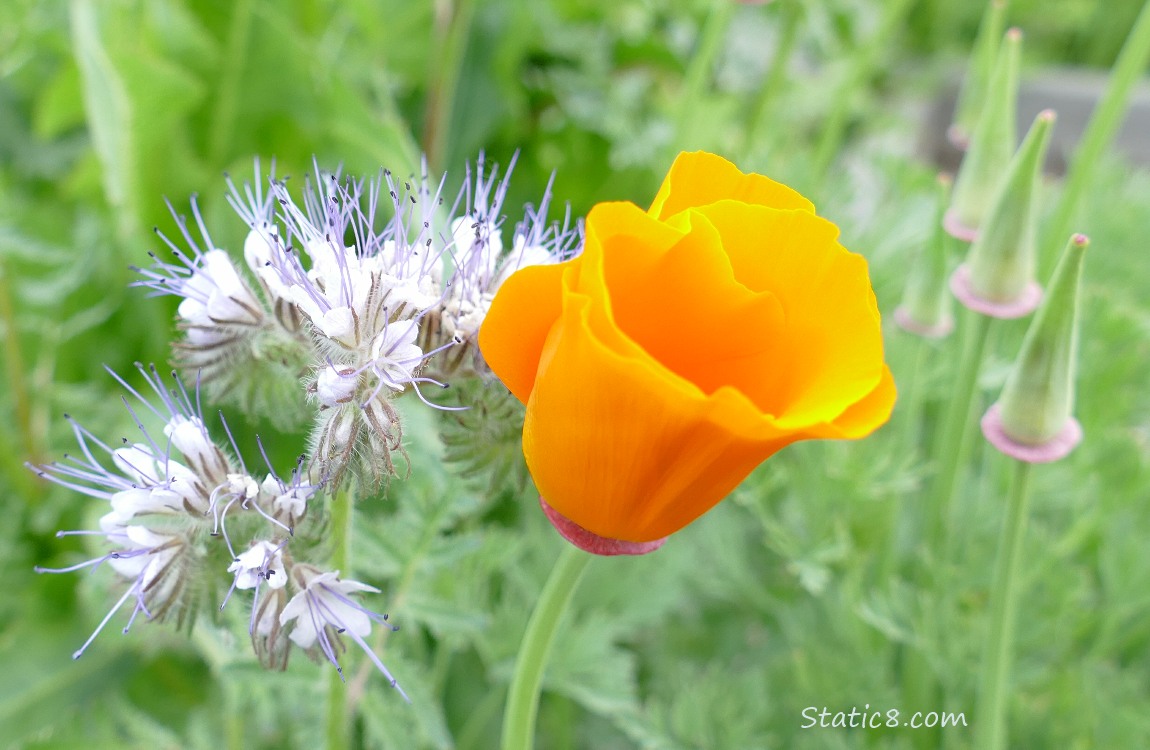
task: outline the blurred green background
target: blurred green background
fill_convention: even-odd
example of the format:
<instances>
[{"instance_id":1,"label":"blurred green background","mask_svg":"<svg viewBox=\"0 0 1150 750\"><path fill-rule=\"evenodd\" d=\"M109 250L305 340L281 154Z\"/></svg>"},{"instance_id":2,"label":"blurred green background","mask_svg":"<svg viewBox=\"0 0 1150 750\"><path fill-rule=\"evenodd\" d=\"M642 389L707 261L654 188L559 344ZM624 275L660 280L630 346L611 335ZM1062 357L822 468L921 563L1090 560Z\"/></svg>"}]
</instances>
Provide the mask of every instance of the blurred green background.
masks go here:
<instances>
[{"instance_id":1,"label":"blurred green background","mask_svg":"<svg viewBox=\"0 0 1150 750\"><path fill-rule=\"evenodd\" d=\"M128 269L162 248L151 228L175 231L163 197L182 211L197 192L216 243L238 252L246 228L224 203L222 172L249 176L253 156L275 157L280 174L303 175L312 163L371 176L383 165L402 175L416 170L421 153L454 184L481 149L501 164L520 152L508 206L537 201L553 171L555 198L581 216L597 200L649 201L677 150L705 148L803 190L843 231L843 244L869 258L881 309L897 304L908 265L934 230L934 167L919 156L928 105L954 84L977 28L983 4L920 0L779 0L766 6L716 2L252 0L7 0L0 30L0 327L4 365L0 409L0 747L312 748L320 745L328 667L296 657L286 674L264 674L246 652L242 612L217 624L206 612L191 636L144 622L123 638L114 623L78 663L69 658L114 601L111 574L35 575L33 565L65 565L86 557L82 541L55 539L56 529L84 528L98 516L97 503L39 480L22 464L52 460L74 447L64 411L110 442L134 429L103 363L125 373L134 361L165 363L174 332L172 299L148 299ZM960 502L964 521L946 622L924 622L940 592L916 589L912 571L926 561L915 540L888 533L919 494L928 469L921 448L904 444L897 411L892 427L858 445L797 445L770 461L718 509L645 559L597 561L584 583L546 679L540 748L804 748L969 747L970 732L801 730L803 707L971 711L1004 473L1002 458L980 448ZM1075 227L1090 234L1078 411L1088 439L1068 461L1037 471L1012 708L1014 746L1032 748L1150 748L1150 471L1150 265L1144 262L1150 213L1150 175L1112 152L1099 165ZM414 473L371 506L353 544L357 576L385 590L377 602L404 629L377 645L416 703L404 706L376 675L353 685L357 742L366 747L489 748L495 746L504 691L523 624L558 547L528 491L512 481L462 478L444 461L437 417L408 404ZM1014 0L1007 18L1025 31L1024 80L1064 66L1110 67L1141 6L1136 1ZM908 649L922 652L944 686L944 696L907 696L898 677ZM258 432L282 465L301 451L304 438L229 414L242 444ZM931 351L926 418L945 400L956 348L951 340ZM1006 327L982 386L996 394L1025 325ZM907 336L891 327L888 342L896 376L910 365ZM1051 179L1042 198L1048 208L1060 186ZM1043 246L1046 268L1062 244Z\"/></svg>"}]
</instances>

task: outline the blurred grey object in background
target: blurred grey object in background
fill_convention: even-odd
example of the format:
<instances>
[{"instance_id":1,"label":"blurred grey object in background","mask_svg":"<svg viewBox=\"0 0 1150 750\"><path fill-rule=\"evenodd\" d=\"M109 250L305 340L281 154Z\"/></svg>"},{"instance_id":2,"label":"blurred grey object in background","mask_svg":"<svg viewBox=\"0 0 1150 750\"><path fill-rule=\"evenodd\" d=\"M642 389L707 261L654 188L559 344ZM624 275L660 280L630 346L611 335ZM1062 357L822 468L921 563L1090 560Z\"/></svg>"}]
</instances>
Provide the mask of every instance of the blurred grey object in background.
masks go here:
<instances>
[{"instance_id":1,"label":"blurred grey object in background","mask_svg":"<svg viewBox=\"0 0 1150 750\"><path fill-rule=\"evenodd\" d=\"M1045 166L1047 173L1060 176L1065 173L1070 158L1089 121L1093 109L1104 93L1109 75L1104 71L1063 68L1045 71L1022 82L1019 93L1017 128L1020 137L1037 114L1044 109L1054 109L1058 116ZM1150 84L1145 82L1134 88L1126 117L1114 141L1113 149L1132 165L1150 168ZM943 170L953 172L957 169L962 154L946 138L946 131L951 122L958 86L956 82L944 90L931 106L919 146L922 155Z\"/></svg>"}]
</instances>

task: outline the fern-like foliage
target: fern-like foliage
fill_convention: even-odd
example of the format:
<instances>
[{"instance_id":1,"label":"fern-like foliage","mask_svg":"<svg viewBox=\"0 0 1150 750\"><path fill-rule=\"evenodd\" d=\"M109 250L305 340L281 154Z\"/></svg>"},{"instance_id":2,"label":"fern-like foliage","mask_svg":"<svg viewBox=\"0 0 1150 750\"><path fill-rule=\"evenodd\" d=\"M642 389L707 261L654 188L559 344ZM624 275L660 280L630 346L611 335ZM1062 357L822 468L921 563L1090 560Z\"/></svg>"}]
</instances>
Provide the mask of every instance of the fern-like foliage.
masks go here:
<instances>
[{"instance_id":1,"label":"fern-like foliage","mask_svg":"<svg viewBox=\"0 0 1150 750\"><path fill-rule=\"evenodd\" d=\"M524 406L498 382L482 378L473 378L453 384L454 402L470 407L466 410L442 412L439 423L445 461L475 489L493 497L505 490L523 493L529 477L522 453L521 438L524 413Z\"/></svg>"}]
</instances>

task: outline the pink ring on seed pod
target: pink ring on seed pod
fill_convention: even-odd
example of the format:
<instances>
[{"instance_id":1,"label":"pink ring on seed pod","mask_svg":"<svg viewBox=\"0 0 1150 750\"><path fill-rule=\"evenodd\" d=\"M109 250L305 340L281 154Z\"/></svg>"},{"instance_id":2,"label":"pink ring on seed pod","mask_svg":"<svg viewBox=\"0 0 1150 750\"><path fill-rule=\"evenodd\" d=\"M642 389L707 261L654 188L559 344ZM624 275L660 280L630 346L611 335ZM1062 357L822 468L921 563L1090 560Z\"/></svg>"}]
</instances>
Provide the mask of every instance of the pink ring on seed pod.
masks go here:
<instances>
[{"instance_id":1,"label":"pink ring on seed pod","mask_svg":"<svg viewBox=\"0 0 1150 750\"><path fill-rule=\"evenodd\" d=\"M987 316L1002 319L1014 319L1026 316L1037 308L1042 298L1042 288L1036 281L1029 282L1021 295L1014 301L1003 303L994 302L981 297L972 289L969 269L966 264L961 264L950 278L950 288L955 297L967 308Z\"/></svg>"},{"instance_id":2,"label":"pink ring on seed pod","mask_svg":"<svg viewBox=\"0 0 1150 750\"><path fill-rule=\"evenodd\" d=\"M934 339L944 338L952 332L954 327L954 320L952 316L948 315L935 325L924 325L913 318L905 307L900 306L893 312L893 318L898 325L907 332L927 338Z\"/></svg>"},{"instance_id":3,"label":"pink ring on seed pod","mask_svg":"<svg viewBox=\"0 0 1150 750\"><path fill-rule=\"evenodd\" d=\"M979 237L979 229L967 226L958 217L953 208L946 211L943 218L942 225L945 231L952 236L964 242L973 243Z\"/></svg>"},{"instance_id":4,"label":"pink ring on seed pod","mask_svg":"<svg viewBox=\"0 0 1150 750\"><path fill-rule=\"evenodd\" d=\"M984 437L998 450L1004 454L1019 461L1030 463L1050 463L1064 458L1082 441L1083 433L1080 423L1072 417L1069 418L1059 434L1042 444L1032 445L1016 442L1007 435L1002 424L999 403L994 403L983 417L980 424Z\"/></svg>"},{"instance_id":5,"label":"pink ring on seed pod","mask_svg":"<svg viewBox=\"0 0 1150 750\"><path fill-rule=\"evenodd\" d=\"M666 538L648 542L635 542L606 538L593 533L566 518L553 508L540 495L540 504L547 518L564 539L580 549L590 553L605 556L628 555L641 555L655 551L666 542Z\"/></svg>"}]
</instances>

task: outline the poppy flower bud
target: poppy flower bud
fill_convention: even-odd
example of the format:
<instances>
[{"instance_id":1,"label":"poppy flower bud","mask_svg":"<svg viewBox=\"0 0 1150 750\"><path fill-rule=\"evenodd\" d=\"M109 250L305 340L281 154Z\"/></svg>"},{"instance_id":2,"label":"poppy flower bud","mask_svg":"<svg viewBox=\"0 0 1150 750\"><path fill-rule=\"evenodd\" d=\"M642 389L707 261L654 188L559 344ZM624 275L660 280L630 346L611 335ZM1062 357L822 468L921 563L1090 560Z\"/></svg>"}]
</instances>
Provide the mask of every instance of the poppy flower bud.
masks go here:
<instances>
[{"instance_id":1,"label":"poppy flower bud","mask_svg":"<svg viewBox=\"0 0 1150 750\"><path fill-rule=\"evenodd\" d=\"M982 420L983 434L998 450L1021 461L1040 463L1055 461L1067 455L1082 438L1081 427L1073 417L1075 368L1078 336L1077 323L1081 271L1088 238L1078 233L1072 237L1054 273L1048 294L1026 334L1018 357L998 402L992 406Z\"/></svg>"},{"instance_id":2,"label":"poppy flower bud","mask_svg":"<svg viewBox=\"0 0 1150 750\"><path fill-rule=\"evenodd\" d=\"M985 227L973 244L966 264L960 267L952 280L952 289L961 302L969 308L986 315L1007 319L1021 317L1033 311L1041 298L1041 289L1034 278L1036 265L1036 226L1035 193L1055 116L1052 110L1045 110L1037 116L1025 140L1012 160L1006 178L994 200Z\"/></svg>"},{"instance_id":3,"label":"poppy flower bud","mask_svg":"<svg viewBox=\"0 0 1150 750\"><path fill-rule=\"evenodd\" d=\"M1020 30L1013 28L1007 32L996 59L994 73L967 152L957 176L951 207L944 218L944 225L949 234L969 243L975 239L991 207L991 202L1005 176L1005 168L1014 152L1016 140L1015 130L1018 75L1022 35Z\"/></svg>"},{"instance_id":4,"label":"poppy flower bud","mask_svg":"<svg viewBox=\"0 0 1150 750\"><path fill-rule=\"evenodd\" d=\"M956 104L953 123L947 132L947 137L953 146L961 150L966 150L984 104L993 72L1005 20L1006 0L991 0L983 14L968 66Z\"/></svg>"},{"instance_id":5,"label":"poppy flower bud","mask_svg":"<svg viewBox=\"0 0 1150 750\"><path fill-rule=\"evenodd\" d=\"M908 279L901 304L894 312L894 320L902 328L911 333L928 338L943 338L953 330L952 300L947 290L947 240L940 223L936 222L934 234L923 253L919 255ZM944 208L953 181L949 174L940 174L938 180L940 199L940 206Z\"/></svg>"}]
</instances>

